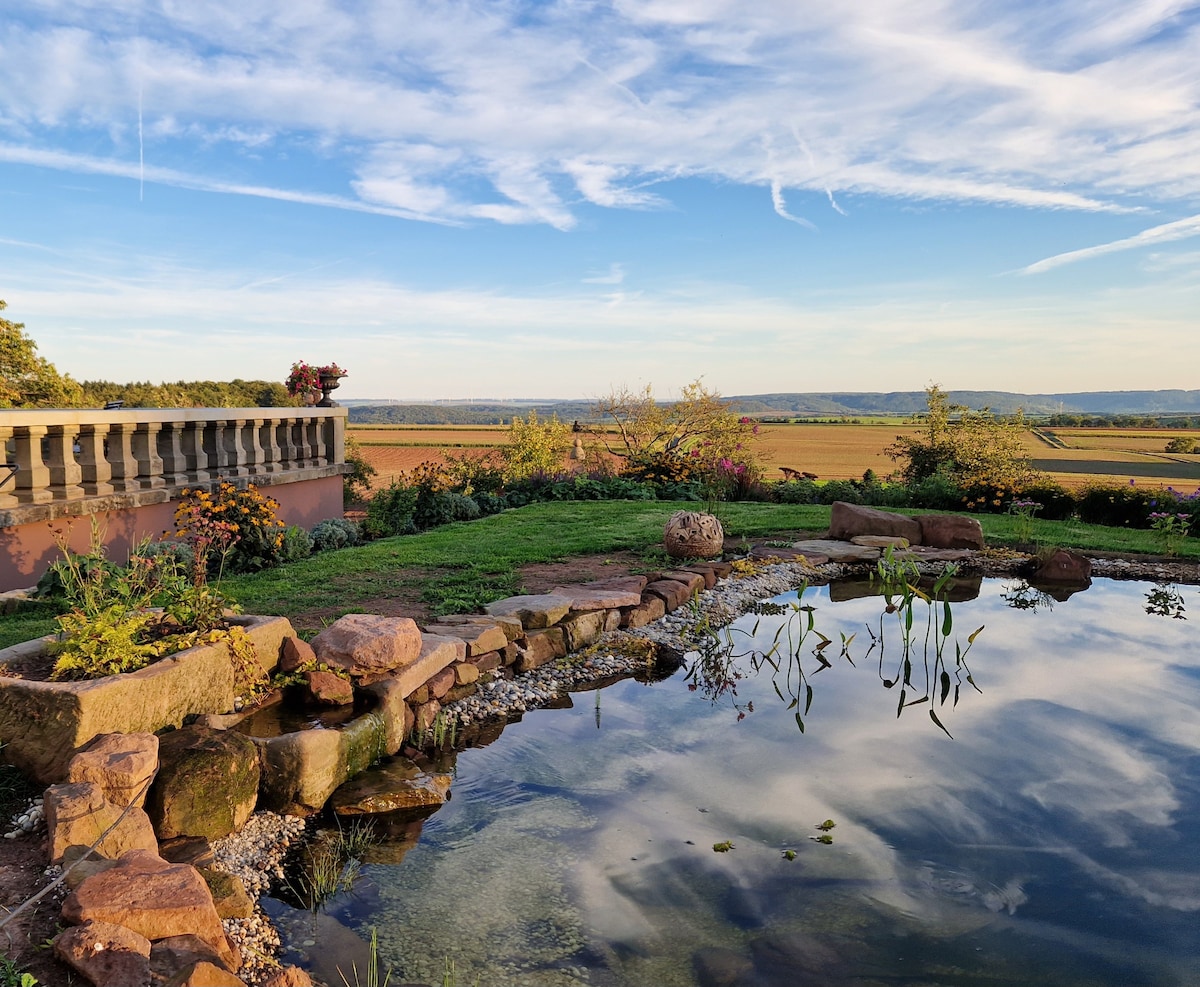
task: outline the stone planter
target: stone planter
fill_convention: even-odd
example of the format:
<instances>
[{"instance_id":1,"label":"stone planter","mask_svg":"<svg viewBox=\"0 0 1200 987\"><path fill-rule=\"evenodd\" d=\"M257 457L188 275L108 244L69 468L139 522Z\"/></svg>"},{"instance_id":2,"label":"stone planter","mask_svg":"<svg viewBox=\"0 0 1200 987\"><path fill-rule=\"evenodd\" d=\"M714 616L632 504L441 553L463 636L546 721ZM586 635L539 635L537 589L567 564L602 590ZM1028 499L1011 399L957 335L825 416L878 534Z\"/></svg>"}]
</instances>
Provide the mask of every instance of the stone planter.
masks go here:
<instances>
[{"instance_id":1,"label":"stone planter","mask_svg":"<svg viewBox=\"0 0 1200 987\"><path fill-rule=\"evenodd\" d=\"M232 710L236 696L232 663L225 642L197 646L162 659L138 671L86 681L56 682L0 677L0 743L5 745L0 755L42 785L62 782L68 762L77 749L99 734L153 732L181 724L190 714L223 713ZM230 620L243 627L254 644L258 660L268 674L276 668L282 639L295 633L286 617L242 616ZM0 651L0 665L39 653L45 646L45 638Z\"/></svg>"}]
</instances>

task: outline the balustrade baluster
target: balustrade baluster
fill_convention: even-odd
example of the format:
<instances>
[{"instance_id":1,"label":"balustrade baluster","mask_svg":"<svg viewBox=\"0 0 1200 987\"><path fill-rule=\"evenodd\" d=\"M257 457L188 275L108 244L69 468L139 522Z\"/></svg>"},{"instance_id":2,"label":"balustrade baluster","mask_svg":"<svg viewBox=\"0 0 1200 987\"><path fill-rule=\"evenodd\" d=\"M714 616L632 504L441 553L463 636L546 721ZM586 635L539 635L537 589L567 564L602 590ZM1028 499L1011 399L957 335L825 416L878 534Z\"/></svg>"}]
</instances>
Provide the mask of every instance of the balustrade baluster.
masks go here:
<instances>
[{"instance_id":1,"label":"balustrade baluster","mask_svg":"<svg viewBox=\"0 0 1200 987\"><path fill-rule=\"evenodd\" d=\"M78 438L79 448L78 458L81 470L82 487L85 494L91 496L102 496L111 494L114 490L111 465L106 457L105 446L110 426L91 423L81 424Z\"/></svg>"},{"instance_id":2,"label":"balustrade baluster","mask_svg":"<svg viewBox=\"0 0 1200 987\"><path fill-rule=\"evenodd\" d=\"M114 490L120 492L130 492L137 489L138 464L133 449L133 436L137 424L121 422L109 425L107 448L107 459L110 466L110 478Z\"/></svg>"},{"instance_id":3,"label":"balustrade baluster","mask_svg":"<svg viewBox=\"0 0 1200 987\"><path fill-rule=\"evenodd\" d=\"M14 430L16 461L19 467L15 482L17 499L22 503L37 503L51 500L53 495L50 489L50 471L43 458L42 441L48 432L47 426L31 425L29 426L16 426Z\"/></svg>"},{"instance_id":4,"label":"balustrade baluster","mask_svg":"<svg viewBox=\"0 0 1200 987\"><path fill-rule=\"evenodd\" d=\"M165 484L172 487L185 485L188 481L186 470L186 459L182 444L182 436L185 423L181 421L168 421L160 424L157 439L157 451L162 460L162 473Z\"/></svg>"},{"instance_id":5,"label":"balustrade baluster","mask_svg":"<svg viewBox=\"0 0 1200 987\"><path fill-rule=\"evenodd\" d=\"M159 456L157 440L161 425L156 422L145 422L137 425L133 434L133 452L138 465L136 484L139 489L152 489L164 487L166 482L163 476L163 459Z\"/></svg>"}]
</instances>

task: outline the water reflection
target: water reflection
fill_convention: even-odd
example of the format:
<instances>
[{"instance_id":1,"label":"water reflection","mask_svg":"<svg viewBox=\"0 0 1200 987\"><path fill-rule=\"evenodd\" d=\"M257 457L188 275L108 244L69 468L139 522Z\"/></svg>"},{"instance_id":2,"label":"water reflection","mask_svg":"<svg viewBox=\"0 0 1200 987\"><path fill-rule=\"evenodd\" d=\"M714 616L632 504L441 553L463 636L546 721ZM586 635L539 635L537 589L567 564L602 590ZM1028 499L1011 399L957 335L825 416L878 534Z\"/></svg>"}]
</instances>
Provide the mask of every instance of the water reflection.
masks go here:
<instances>
[{"instance_id":1,"label":"water reflection","mask_svg":"<svg viewBox=\"0 0 1200 987\"><path fill-rule=\"evenodd\" d=\"M737 701L757 711L741 722L673 679L650 687L629 682L604 690L602 730L589 706L529 715L491 746L459 754L454 799L430 819L401 866L363 865L372 889L369 911L348 903L338 917L361 929L377 924L385 957L405 979L435 981L446 956L454 957L461 982L538 987L726 984L730 987L897 984L1093 987L1185 985L1200 966L1200 728L1195 639L1186 620L1162 620L1143 609L1150 584L1100 582L1037 618L1007 605L1003 583L985 582L979 599L954 605L955 626L988 626L970 656L981 689L955 711L954 743L919 717L896 717L895 692L879 688L878 668L831 659L801 734L775 692L770 666L737 679ZM831 604L824 589L805 593L822 634L836 644L879 620L879 598ZM767 651L785 614L745 617L746 646ZM836 821L832 846L808 840L825 819ZM811 681L812 650L820 639L807 638L803 654ZM898 627L888 624L889 649L903 640ZM722 840L735 844L728 854L711 850Z\"/></svg>"},{"instance_id":2,"label":"water reflection","mask_svg":"<svg viewBox=\"0 0 1200 987\"><path fill-rule=\"evenodd\" d=\"M1159 582L1155 584L1146 594L1145 612L1152 615L1168 617L1175 619L1186 619L1186 609L1182 593L1175 584Z\"/></svg>"},{"instance_id":3,"label":"water reflection","mask_svg":"<svg viewBox=\"0 0 1200 987\"><path fill-rule=\"evenodd\" d=\"M962 640L955 636L952 597L964 600L977 598L981 580L958 580L953 566L935 579L922 579L915 569L881 563L877 579L829 587L830 600L880 600L881 608L876 619L865 624L870 643L859 657L865 661L876 655L878 680L889 690L899 685L896 716L911 708L928 704L927 712L934 726L952 736L939 715L953 692L951 708L958 706L964 684L979 692L965 658L983 629L982 625ZM766 676L802 734L815 697L814 678L840 661L855 665L853 654L858 632L839 631L838 645L818 627L818 607L806 600L807 583L785 602L765 601L752 608L753 624L740 621L726 628L702 628L701 642L684 676L691 691L698 691L714 705L728 698L741 720L754 711L754 701L738 701L738 682L749 675ZM760 645L763 618L770 618L774 629L768 645ZM889 641L894 641L889 661Z\"/></svg>"}]
</instances>

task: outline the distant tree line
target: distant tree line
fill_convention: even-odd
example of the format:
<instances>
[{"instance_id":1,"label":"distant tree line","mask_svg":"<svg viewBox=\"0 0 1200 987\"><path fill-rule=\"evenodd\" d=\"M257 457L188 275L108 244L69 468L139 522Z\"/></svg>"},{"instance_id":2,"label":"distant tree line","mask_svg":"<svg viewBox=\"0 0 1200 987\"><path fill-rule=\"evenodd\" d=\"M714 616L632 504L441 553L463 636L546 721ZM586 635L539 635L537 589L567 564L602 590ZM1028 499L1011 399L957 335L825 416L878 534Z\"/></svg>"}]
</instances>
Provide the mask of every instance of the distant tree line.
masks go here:
<instances>
[{"instance_id":1,"label":"distant tree line","mask_svg":"<svg viewBox=\"0 0 1200 987\"><path fill-rule=\"evenodd\" d=\"M1171 415L1167 416L1122 414L1107 415L1099 414L1053 414L1044 419L1045 425L1052 427L1105 427L1183 429L1200 428L1200 416L1185 416Z\"/></svg>"},{"instance_id":2,"label":"distant tree line","mask_svg":"<svg viewBox=\"0 0 1200 987\"><path fill-rule=\"evenodd\" d=\"M107 381L85 381L80 384L81 400L77 407L103 407L107 404L119 401L127 408L245 407L282 407L296 405L298 401L291 397L282 382L274 381L236 379L228 382L210 381L184 381L156 384L146 381L121 384Z\"/></svg>"}]
</instances>

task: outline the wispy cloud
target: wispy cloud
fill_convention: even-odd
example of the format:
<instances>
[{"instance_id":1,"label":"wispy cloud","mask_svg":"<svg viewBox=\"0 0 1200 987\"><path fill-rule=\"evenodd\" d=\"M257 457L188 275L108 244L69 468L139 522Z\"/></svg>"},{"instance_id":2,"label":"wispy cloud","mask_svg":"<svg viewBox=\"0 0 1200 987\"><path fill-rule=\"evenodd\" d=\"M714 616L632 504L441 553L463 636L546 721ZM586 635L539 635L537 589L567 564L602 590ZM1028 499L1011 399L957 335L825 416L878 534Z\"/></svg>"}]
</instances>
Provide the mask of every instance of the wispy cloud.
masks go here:
<instances>
[{"instance_id":1,"label":"wispy cloud","mask_svg":"<svg viewBox=\"0 0 1200 987\"><path fill-rule=\"evenodd\" d=\"M476 0L406 9L403 20L384 2L265 0L250 7L228 0L164 8L147 0L110 4L14 0L0 38L0 134L6 134L10 161L45 153L67 170L95 172L87 163L121 158L136 139L160 166L154 181L185 172L191 189L256 194L422 220L543 223L566 231L578 225L572 198L616 210L661 205L668 194L641 191L662 176L699 176L768 188L780 217L807 225L783 205L783 188L821 192L867 192L905 199L987 202L1075 210L1121 210L1153 200L1188 201L1200 194L1200 82L1194 69L1196 28L1183 0L1130 5L1124 0L1027 7L916 0L901 7L878 0L835 11L819 4L710 2L586 5L495 5ZM330 184L319 190L280 187L278 165L301 154L323 160ZM797 131L820 153L789 156L780 150ZM417 169L402 148L430 148L440 165ZM773 161L764 161L760 140L776 137Z\"/></svg>"},{"instance_id":2,"label":"wispy cloud","mask_svg":"<svg viewBox=\"0 0 1200 987\"><path fill-rule=\"evenodd\" d=\"M1163 243L1185 239L1200 235L1200 214L1180 220L1156 226L1129 237L1089 247L1061 253L1038 261L1020 270L1020 274L1037 274L1061 266L1116 252L1152 246Z\"/></svg>"}]
</instances>

